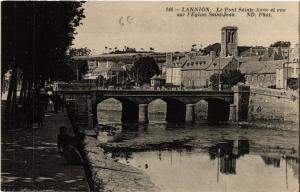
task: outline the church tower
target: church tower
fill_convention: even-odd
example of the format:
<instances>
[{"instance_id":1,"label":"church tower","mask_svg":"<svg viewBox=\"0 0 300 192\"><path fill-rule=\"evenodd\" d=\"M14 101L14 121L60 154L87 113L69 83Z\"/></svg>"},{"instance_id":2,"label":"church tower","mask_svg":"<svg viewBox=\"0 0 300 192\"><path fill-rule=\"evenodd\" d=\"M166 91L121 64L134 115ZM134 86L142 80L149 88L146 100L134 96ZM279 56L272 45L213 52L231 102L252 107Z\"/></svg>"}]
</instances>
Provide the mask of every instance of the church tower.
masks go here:
<instances>
[{"instance_id":1,"label":"church tower","mask_svg":"<svg viewBox=\"0 0 300 192\"><path fill-rule=\"evenodd\" d=\"M219 54L223 57L232 56L238 56L237 45L238 47L238 36L237 32L238 28L235 26L226 26L221 29L221 54Z\"/></svg>"}]
</instances>

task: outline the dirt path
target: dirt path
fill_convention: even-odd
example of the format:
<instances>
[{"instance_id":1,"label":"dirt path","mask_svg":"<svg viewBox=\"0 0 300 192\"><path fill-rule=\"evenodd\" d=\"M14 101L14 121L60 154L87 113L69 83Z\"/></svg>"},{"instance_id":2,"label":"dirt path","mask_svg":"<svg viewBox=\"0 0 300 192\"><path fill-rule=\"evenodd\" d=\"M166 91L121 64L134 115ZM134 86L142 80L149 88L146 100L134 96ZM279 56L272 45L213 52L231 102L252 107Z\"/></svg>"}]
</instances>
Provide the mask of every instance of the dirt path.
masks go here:
<instances>
[{"instance_id":1,"label":"dirt path","mask_svg":"<svg viewBox=\"0 0 300 192\"><path fill-rule=\"evenodd\" d=\"M1 153L1 187L3 191L9 190L10 191L42 190L59 191L88 191L88 186L83 167L79 166L67 166L65 161L58 152L56 142L59 126L64 125L71 129L70 122L66 115L61 113L57 114L49 113L46 115L44 127L42 129L34 130L22 130L6 131L2 129Z\"/></svg>"}]
</instances>

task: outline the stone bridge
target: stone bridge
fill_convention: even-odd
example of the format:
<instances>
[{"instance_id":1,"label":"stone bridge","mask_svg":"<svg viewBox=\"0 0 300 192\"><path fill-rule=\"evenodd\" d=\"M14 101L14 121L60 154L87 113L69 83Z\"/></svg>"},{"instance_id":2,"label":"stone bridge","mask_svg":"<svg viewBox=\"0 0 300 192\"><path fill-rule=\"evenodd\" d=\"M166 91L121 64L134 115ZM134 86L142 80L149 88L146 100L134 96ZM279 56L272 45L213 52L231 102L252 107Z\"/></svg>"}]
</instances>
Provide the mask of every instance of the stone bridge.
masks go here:
<instances>
[{"instance_id":1,"label":"stone bridge","mask_svg":"<svg viewBox=\"0 0 300 192\"><path fill-rule=\"evenodd\" d=\"M64 95L69 104L76 105L77 113L87 114L89 127L98 123L97 118L97 105L103 101L110 98L114 98L122 103L122 116L121 121L124 123L139 123L143 124L148 123L148 104L157 99L163 100L167 104L166 121L169 122L182 122L191 123L195 122L195 104L201 100L207 101L208 105L208 121L213 122L239 121L243 121L247 119L250 90L249 86L235 86L232 90L226 91L204 90L121 90L112 90L91 88L87 89L77 89L74 87L57 87L55 90L56 93Z\"/></svg>"}]
</instances>

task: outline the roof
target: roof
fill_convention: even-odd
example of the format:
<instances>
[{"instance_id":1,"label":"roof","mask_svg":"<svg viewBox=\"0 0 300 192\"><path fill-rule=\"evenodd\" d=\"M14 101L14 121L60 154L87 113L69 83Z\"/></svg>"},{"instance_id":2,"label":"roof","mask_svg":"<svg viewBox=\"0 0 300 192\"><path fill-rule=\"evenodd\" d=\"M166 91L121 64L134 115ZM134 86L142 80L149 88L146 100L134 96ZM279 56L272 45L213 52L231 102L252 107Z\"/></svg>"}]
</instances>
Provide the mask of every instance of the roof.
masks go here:
<instances>
[{"instance_id":1,"label":"roof","mask_svg":"<svg viewBox=\"0 0 300 192\"><path fill-rule=\"evenodd\" d=\"M127 71L131 71L131 70L133 66L133 64L126 64L122 66L124 70L125 69Z\"/></svg>"},{"instance_id":2,"label":"roof","mask_svg":"<svg viewBox=\"0 0 300 192\"><path fill-rule=\"evenodd\" d=\"M183 68L188 69L204 69L208 68L211 62L211 57L209 56L194 56L196 57L191 57L191 58L187 60L183 66Z\"/></svg>"},{"instance_id":3,"label":"roof","mask_svg":"<svg viewBox=\"0 0 300 192\"><path fill-rule=\"evenodd\" d=\"M84 79L87 79L94 80L98 78L98 76L89 76Z\"/></svg>"},{"instance_id":4,"label":"roof","mask_svg":"<svg viewBox=\"0 0 300 192\"><path fill-rule=\"evenodd\" d=\"M206 70L209 70L220 69L218 68L222 69L226 67L231 61L236 60L234 57L221 57L221 60L220 57L219 57L217 58L216 58Z\"/></svg>"},{"instance_id":5,"label":"roof","mask_svg":"<svg viewBox=\"0 0 300 192\"><path fill-rule=\"evenodd\" d=\"M165 79L160 75L155 75L149 79L153 80L160 80Z\"/></svg>"},{"instance_id":6,"label":"roof","mask_svg":"<svg viewBox=\"0 0 300 192\"><path fill-rule=\"evenodd\" d=\"M257 56L261 56L265 54L269 51L266 47L250 47L250 48L240 53L240 56L243 57L250 57Z\"/></svg>"},{"instance_id":7,"label":"roof","mask_svg":"<svg viewBox=\"0 0 300 192\"><path fill-rule=\"evenodd\" d=\"M261 56L261 60L280 60L284 59L283 51L287 49L288 48L274 47L264 47L261 46L257 47L248 47L250 48L243 51L239 54L242 57L254 57Z\"/></svg>"},{"instance_id":8,"label":"roof","mask_svg":"<svg viewBox=\"0 0 300 192\"><path fill-rule=\"evenodd\" d=\"M186 63L188 59L187 56L185 56L183 57L178 60L174 60L171 67L181 67Z\"/></svg>"},{"instance_id":9,"label":"roof","mask_svg":"<svg viewBox=\"0 0 300 192\"><path fill-rule=\"evenodd\" d=\"M187 65L184 65L183 70L192 70L196 69L201 70L216 70L220 68L221 69L225 68L231 61L236 60L235 58L231 57L221 57L221 61L219 57L215 59L211 62L209 62L209 57L207 57L207 62L201 65L198 64L198 67L197 65L193 67L187 67ZM199 56L197 59L197 57L193 59L195 60L190 60L195 62L199 60L200 62ZM203 62L203 59L202 60Z\"/></svg>"},{"instance_id":10,"label":"roof","mask_svg":"<svg viewBox=\"0 0 300 192\"><path fill-rule=\"evenodd\" d=\"M255 62L259 61L261 57L259 56L254 56L250 57L240 57L239 56L238 61L243 63L250 62Z\"/></svg>"},{"instance_id":11,"label":"roof","mask_svg":"<svg viewBox=\"0 0 300 192\"><path fill-rule=\"evenodd\" d=\"M265 61L253 62L243 63L239 68L242 73L249 74L254 74L271 73L276 73L276 68L278 68L282 67L283 63L287 61L285 60L277 60L273 61Z\"/></svg>"},{"instance_id":12,"label":"roof","mask_svg":"<svg viewBox=\"0 0 300 192\"><path fill-rule=\"evenodd\" d=\"M224 28L223 26L221 30L223 30L228 29L228 30L232 29L237 30L239 28L235 26L224 26Z\"/></svg>"}]
</instances>

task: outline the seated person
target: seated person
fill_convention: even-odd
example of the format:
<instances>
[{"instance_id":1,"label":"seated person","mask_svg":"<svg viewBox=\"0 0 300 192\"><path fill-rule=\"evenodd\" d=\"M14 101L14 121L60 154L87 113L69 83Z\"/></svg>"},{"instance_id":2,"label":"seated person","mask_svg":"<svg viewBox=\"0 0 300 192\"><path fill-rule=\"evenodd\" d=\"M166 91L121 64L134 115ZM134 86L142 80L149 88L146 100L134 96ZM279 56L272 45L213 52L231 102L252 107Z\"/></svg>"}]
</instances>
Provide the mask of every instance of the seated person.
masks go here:
<instances>
[{"instance_id":1,"label":"seated person","mask_svg":"<svg viewBox=\"0 0 300 192\"><path fill-rule=\"evenodd\" d=\"M81 165L83 161L79 152L76 148L77 146L77 141L76 137L69 136L67 133L67 128L63 126L61 127L60 128L60 134L58 134L57 139L57 146L59 151L62 152L63 155L67 162L67 164L74 165Z\"/></svg>"}]
</instances>

